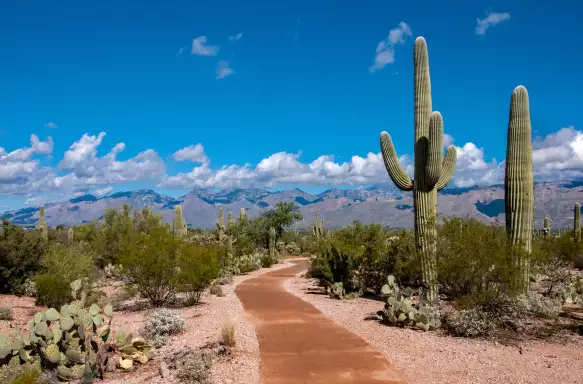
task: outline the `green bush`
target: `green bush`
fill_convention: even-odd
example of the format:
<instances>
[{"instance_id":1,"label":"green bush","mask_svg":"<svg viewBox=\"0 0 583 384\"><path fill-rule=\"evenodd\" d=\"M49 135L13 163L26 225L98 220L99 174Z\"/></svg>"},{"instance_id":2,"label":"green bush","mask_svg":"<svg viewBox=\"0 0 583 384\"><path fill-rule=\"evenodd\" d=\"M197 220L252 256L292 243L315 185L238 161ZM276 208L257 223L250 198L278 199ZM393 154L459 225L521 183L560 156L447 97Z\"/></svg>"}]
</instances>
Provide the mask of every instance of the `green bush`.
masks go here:
<instances>
[{"instance_id":1,"label":"green bush","mask_svg":"<svg viewBox=\"0 0 583 384\"><path fill-rule=\"evenodd\" d=\"M502 295L512 295L516 293L512 287L513 275L514 271L511 266L511 255L504 228L497 226L484 224L474 219L464 219L454 218L445 220L443 225L438 229L437 246L437 277L440 287L440 292L468 307L485 305Z\"/></svg>"},{"instance_id":2,"label":"green bush","mask_svg":"<svg viewBox=\"0 0 583 384\"><path fill-rule=\"evenodd\" d=\"M63 305L71 301L71 295L69 283L63 279L56 275L41 274L36 276L35 280L36 286L36 305L42 306L59 308Z\"/></svg>"},{"instance_id":3,"label":"green bush","mask_svg":"<svg viewBox=\"0 0 583 384\"><path fill-rule=\"evenodd\" d=\"M187 294L187 303L194 304L198 302L202 293L211 283L215 279L219 276L219 256L220 248L215 246L198 246L194 244L186 243L180 247L179 268L178 281L179 291Z\"/></svg>"},{"instance_id":4,"label":"green bush","mask_svg":"<svg viewBox=\"0 0 583 384\"><path fill-rule=\"evenodd\" d=\"M162 306L174 299L179 285L179 271L181 240L175 238L168 228L164 226L159 226L152 229L150 234L136 233L126 239L120 248L119 262L123 266L125 274L130 283L135 285L141 295L146 298L155 306Z\"/></svg>"},{"instance_id":5,"label":"green bush","mask_svg":"<svg viewBox=\"0 0 583 384\"><path fill-rule=\"evenodd\" d=\"M45 251L45 244L40 235L37 231L26 231L19 227L8 223L6 220L3 220L2 227L2 232L0 235L0 293L8 294L13 293L22 294L21 290L24 282L35 275L40 269L40 261Z\"/></svg>"}]
</instances>

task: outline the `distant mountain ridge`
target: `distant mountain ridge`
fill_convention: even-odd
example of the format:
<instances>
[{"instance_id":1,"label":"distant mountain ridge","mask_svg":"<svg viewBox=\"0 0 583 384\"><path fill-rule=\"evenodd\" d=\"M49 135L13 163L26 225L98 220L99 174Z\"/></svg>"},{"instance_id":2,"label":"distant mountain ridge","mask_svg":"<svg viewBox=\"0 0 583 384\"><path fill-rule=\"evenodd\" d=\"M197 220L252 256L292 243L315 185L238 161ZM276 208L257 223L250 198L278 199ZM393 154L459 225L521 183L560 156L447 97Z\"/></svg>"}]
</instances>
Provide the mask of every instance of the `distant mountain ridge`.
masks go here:
<instances>
[{"instance_id":1,"label":"distant mountain ridge","mask_svg":"<svg viewBox=\"0 0 583 384\"><path fill-rule=\"evenodd\" d=\"M46 221L50 226L78 224L100 219L107 208L120 209L125 203L138 210L149 204L153 211L162 215L166 221L171 221L175 205L180 204L189 226L200 228L214 228L220 206L237 216L240 208L245 208L248 217L255 217L281 201L294 201L305 218L296 227L307 228L313 223L317 211L325 220L326 226L335 228L348 225L356 219L366 223L374 222L396 228L413 227L413 201L410 193L401 191L392 185L376 185L367 188L351 189L332 188L317 194L311 194L297 188L273 192L261 189L229 189L218 191L207 189L195 189L181 197L175 198L163 195L149 189L120 192L102 197L91 195L80 196L67 201L45 204ZM502 185L483 187L446 188L438 194L438 213L442 216L470 216L486 222L504 223L504 191ZM535 228L541 228L545 214L550 217L554 228L572 226L574 204L578 201L583 202L583 181L571 180L535 184ZM25 226L34 226L38 223L39 207L30 207L5 212L4 216L13 223Z\"/></svg>"}]
</instances>

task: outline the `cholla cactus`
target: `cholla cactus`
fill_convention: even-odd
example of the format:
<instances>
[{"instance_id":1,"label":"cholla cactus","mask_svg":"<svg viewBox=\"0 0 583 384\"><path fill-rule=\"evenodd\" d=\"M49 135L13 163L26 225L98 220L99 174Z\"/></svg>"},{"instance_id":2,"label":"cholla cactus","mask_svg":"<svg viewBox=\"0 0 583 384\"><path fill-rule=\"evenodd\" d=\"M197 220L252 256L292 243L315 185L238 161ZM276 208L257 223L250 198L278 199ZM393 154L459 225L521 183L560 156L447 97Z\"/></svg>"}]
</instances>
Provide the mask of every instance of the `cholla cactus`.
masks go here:
<instances>
[{"instance_id":1,"label":"cholla cactus","mask_svg":"<svg viewBox=\"0 0 583 384\"><path fill-rule=\"evenodd\" d=\"M74 231L72 227L69 227L67 233L67 240L68 244L71 244L73 242L74 238Z\"/></svg>"},{"instance_id":2,"label":"cholla cactus","mask_svg":"<svg viewBox=\"0 0 583 384\"><path fill-rule=\"evenodd\" d=\"M551 230L550 223L550 219L547 215L544 219L544 228L543 230L545 239L549 239L550 237Z\"/></svg>"},{"instance_id":3,"label":"cholla cactus","mask_svg":"<svg viewBox=\"0 0 583 384\"><path fill-rule=\"evenodd\" d=\"M381 149L386 168L391 179L400 190L413 192L415 237L417 249L421 259L422 278L427 287L427 300L434 301L438 297L435 260L436 254L436 243L437 192L441 190L447 185L455 170L457 156L455 147L450 145L443 158L443 120L440 112L432 112L432 103L427 46L423 37L418 37L415 42L414 53L414 182L401 166L390 136L387 132L382 132L380 136Z\"/></svg>"},{"instance_id":4,"label":"cholla cactus","mask_svg":"<svg viewBox=\"0 0 583 384\"><path fill-rule=\"evenodd\" d=\"M183 217L182 209L180 205L176 205L174 214L173 223L173 230L174 236L180 238L184 238L187 234L187 225Z\"/></svg>"},{"instance_id":5,"label":"cholla cactus","mask_svg":"<svg viewBox=\"0 0 583 384\"><path fill-rule=\"evenodd\" d=\"M517 272L517 288L524 292L528 291L529 283L530 263L529 256L531 252L534 212L534 188L532 166L532 153L531 128L528 93L524 86L517 86L513 92L511 99L508 129L505 177L505 200L506 228L511 244L522 249L513 257L514 267Z\"/></svg>"}]
</instances>

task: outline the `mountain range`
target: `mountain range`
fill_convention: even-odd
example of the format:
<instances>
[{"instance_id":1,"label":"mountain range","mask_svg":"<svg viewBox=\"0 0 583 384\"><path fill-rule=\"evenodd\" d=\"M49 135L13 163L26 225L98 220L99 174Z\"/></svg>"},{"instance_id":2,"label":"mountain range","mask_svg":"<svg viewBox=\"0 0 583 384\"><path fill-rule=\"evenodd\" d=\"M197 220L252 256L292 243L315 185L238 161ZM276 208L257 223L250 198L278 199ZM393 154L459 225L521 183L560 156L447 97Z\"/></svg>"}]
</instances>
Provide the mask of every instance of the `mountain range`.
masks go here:
<instances>
[{"instance_id":1,"label":"mountain range","mask_svg":"<svg viewBox=\"0 0 583 384\"><path fill-rule=\"evenodd\" d=\"M311 194L296 188L272 192L262 189L232 189L217 191L206 189L196 189L181 197L175 198L163 195L148 189L114 193L100 198L90 194L77 197L70 200L45 204L45 217L49 226L78 224L100 219L107 208L120 209L125 203L139 210L147 205L166 220L171 222L175 206L181 204L187 223L194 228L214 228L220 207L224 207L225 219L228 211L238 217L240 208L245 208L248 217L255 217L282 201L294 201L305 218L296 225L299 230L312 225L317 212L324 220L327 228L336 228L348 225L355 220L367 223L379 223L394 228L409 228L413 226L413 204L411 192L401 192L394 185L376 185L367 188L351 189L330 189L317 194ZM447 188L438 193L438 212L440 216L473 217L485 222L504 223L504 189L501 184L487 187ZM583 201L583 181L578 181L535 183L535 229L542 228L544 216L549 215L553 228L572 227L574 206L577 201ZM36 226L39 218L39 207L28 207L4 212L4 217L13 223L25 226Z\"/></svg>"}]
</instances>

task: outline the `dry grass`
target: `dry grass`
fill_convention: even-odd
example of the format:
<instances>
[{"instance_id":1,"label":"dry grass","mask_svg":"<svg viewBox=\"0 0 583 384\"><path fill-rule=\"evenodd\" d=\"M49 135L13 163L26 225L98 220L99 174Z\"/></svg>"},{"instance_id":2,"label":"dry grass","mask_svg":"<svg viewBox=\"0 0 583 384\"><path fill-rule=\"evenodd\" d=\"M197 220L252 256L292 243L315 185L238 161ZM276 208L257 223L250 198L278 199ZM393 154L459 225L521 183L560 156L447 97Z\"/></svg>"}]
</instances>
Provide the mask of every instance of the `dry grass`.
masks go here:
<instances>
[{"instance_id":1,"label":"dry grass","mask_svg":"<svg viewBox=\"0 0 583 384\"><path fill-rule=\"evenodd\" d=\"M221 330L220 344L223 345L230 347L234 347L236 344L235 328L234 324L230 321L228 323L224 324Z\"/></svg>"}]
</instances>

